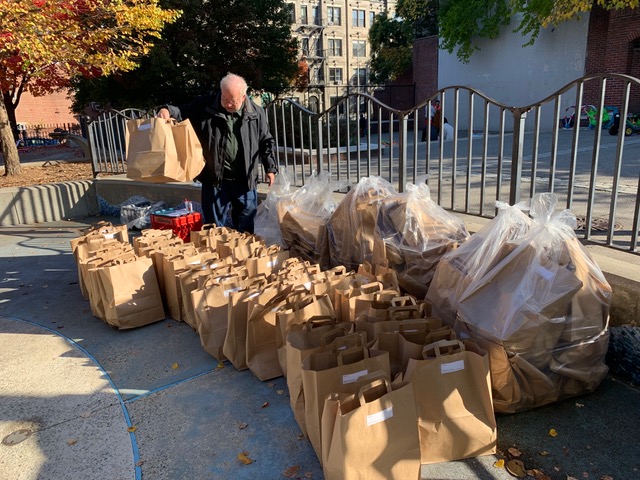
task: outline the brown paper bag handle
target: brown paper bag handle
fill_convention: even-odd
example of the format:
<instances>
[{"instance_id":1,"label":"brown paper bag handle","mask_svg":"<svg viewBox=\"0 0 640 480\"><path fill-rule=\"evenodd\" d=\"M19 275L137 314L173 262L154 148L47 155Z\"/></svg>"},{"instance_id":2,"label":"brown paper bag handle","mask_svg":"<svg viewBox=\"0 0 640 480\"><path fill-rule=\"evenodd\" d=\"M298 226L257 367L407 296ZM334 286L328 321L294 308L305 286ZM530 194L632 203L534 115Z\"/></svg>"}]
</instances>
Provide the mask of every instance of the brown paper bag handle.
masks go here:
<instances>
[{"instance_id":1,"label":"brown paper bag handle","mask_svg":"<svg viewBox=\"0 0 640 480\"><path fill-rule=\"evenodd\" d=\"M431 331L428 336L429 343L433 343L439 341L445 340L446 341L450 341L457 340L455 333L449 326L445 326Z\"/></svg>"},{"instance_id":2,"label":"brown paper bag handle","mask_svg":"<svg viewBox=\"0 0 640 480\"><path fill-rule=\"evenodd\" d=\"M358 398L361 406L367 403L365 396L366 392L378 386L383 385L386 387L386 395L392 391L390 383L387 378L379 378L366 384L361 387L358 392ZM376 399L372 399L372 401Z\"/></svg>"},{"instance_id":3,"label":"brown paper bag handle","mask_svg":"<svg viewBox=\"0 0 640 480\"><path fill-rule=\"evenodd\" d=\"M362 285L360 288L360 294L370 294L381 291L383 287L382 283L378 282L373 282Z\"/></svg>"},{"instance_id":4,"label":"brown paper bag handle","mask_svg":"<svg viewBox=\"0 0 640 480\"><path fill-rule=\"evenodd\" d=\"M308 332L315 328L322 326L329 325L335 325L337 320L336 317L328 314L323 315L315 315L311 317L308 321L304 323L303 329Z\"/></svg>"},{"instance_id":5,"label":"brown paper bag handle","mask_svg":"<svg viewBox=\"0 0 640 480\"><path fill-rule=\"evenodd\" d=\"M363 347L364 345L363 337L361 333L351 333L340 337L336 338L332 344L334 351L343 350L347 349L351 347Z\"/></svg>"},{"instance_id":6,"label":"brown paper bag handle","mask_svg":"<svg viewBox=\"0 0 640 480\"><path fill-rule=\"evenodd\" d=\"M436 357L443 355L456 353L465 351L465 347L463 343L457 340L441 340L436 342L431 343L423 347L422 351L422 355L423 359L435 358L429 354L432 350ZM447 351L443 353L446 348Z\"/></svg>"},{"instance_id":7,"label":"brown paper bag handle","mask_svg":"<svg viewBox=\"0 0 640 480\"><path fill-rule=\"evenodd\" d=\"M360 345L359 347L353 347L345 349L338 352L337 359L338 365L340 366L357 362L364 358L365 359L369 358L369 349Z\"/></svg>"},{"instance_id":8,"label":"brown paper bag handle","mask_svg":"<svg viewBox=\"0 0 640 480\"><path fill-rule=\"evenodd\" d=\"M394 307L399 307L416 306L417 304L416 299L412 296L406 295L404 296L400 296L396 297L391 300L391 305Z\"/></svg>"},{"instance_id":9,"label":"brown paper bag handle","mask_svg":"<svg viewBox=\"0 0 640 480\"><path fill-rule=\"evenodd\" d=\"M329 345L339 338L345 336L347 331L343 328L339 327L336 327L324 333L321 337L321 345L324 346Z\"/></svg>"},{"instance_id":10,"label":"brown paper bag handle","mask_svg":"<svg viewBox=\"0 0 640 480\"><path fill-rule=\"evenodd\" d=\"M390 320L394 320L401 321L405 320L421 318L421 313L420 308L416 305L411 306L401 307L391 307L389 310L389 316ZM410 314L414 311L415 315Z\"/></svg>"},{"instance_id":11,"label":"brown paper bag handle","mask_svg":"<svg viewBox=\"0 0 640 480\"><path fill-rule=\"evenodd\" d=\"M428 331L428 324L420 319L411 319L407 320L399 321L398 328L399 333L413 333L415 332L420 333Z\"/></svg>"},{"instance_id":12,"label":"brown paper bag handle","mask_svg":"<svg viewBox=\"0 0 640 480\"><path fill-rule=\"evenodd\" d=\"M340 265L331 269L326 272L328 277L342 276L347 272L346 267L342 265Z\"/></svg>"}]
</instances>

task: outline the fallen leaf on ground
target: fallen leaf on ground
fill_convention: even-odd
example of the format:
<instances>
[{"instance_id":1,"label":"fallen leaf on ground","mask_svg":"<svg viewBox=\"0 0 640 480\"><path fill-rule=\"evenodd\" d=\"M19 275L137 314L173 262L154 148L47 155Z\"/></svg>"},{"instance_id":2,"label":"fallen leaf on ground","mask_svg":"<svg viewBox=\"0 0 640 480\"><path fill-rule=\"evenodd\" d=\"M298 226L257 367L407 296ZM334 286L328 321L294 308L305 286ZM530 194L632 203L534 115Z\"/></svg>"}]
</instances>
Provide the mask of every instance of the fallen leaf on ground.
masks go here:
<instances>
[{"instance_id":1,"label":"fallen leaf on ground","mask_svg":"<svg viewBox=\"0 0 640 480\"><path fill-rule=\"evenodd\" d=\"M173 363L171 366L172 370L173 368L174 370L179 368L179 364L177 363Z\"/></svg>"},{"instance_id":2,"label":"fallen leaf on ground","mask_svg":"<svg viewBox=\"0 0 640 480\"><path fill-rule=\"evenodd\" d=\"M542 456L548 456L549 454L550 453L546 451L542 451L538 453Z\"/></svg>"},{"instance_id":3,"label":"fallen leaf on ground","mask_svg":"<svg viewBox=\"0 0 640 480\"><path fill-rule=\"evenodd\" d=\"M288 468L283 472L283 476L286 478L293 478L297 476L300 469L300 465L295 465Z\"/></svg>"},{"instance_id":4,"label":"fallen leaf on ground","mask_svg":"<svg viewBox=\"0 0 640 480\"><path fill-rule=\"evenodd\" d=\"M613 480L615 479L611 476L609 475L605 475L601 477L600 480Z\"/></svg>"},{"instance_id":5,"label":"fallen leaf on ground","mask_svg":"<svg viewBox=\"0 0 640 480\"><path fill-rule=\"evenodd\" d=\"M505 464L505 463L503 459L499 459L494 463L494 467L500 468L504 468Z\"/></svg>"},{"instance_id":6,"label":"fallen leaf on ground","mask_svg":"<svg viewBox=\"0 0 640 480\"><path fill-rule=\"evenodd\" d=\"M265 408L269 406L269 402L264 402L261 407L262 408L264 409Z\"/></svg>"},{"instance_id":7,"label":"fallen leaf on ground","mask_svg":"<svg viewBox=\"0 0 640 480\"><path fill-rule=\"evenodd\" d=\"M224 364L223 362L219 362L216 368L218 370L222 369L224 368Z\"/></svg>"},{"instance_id":8,"label":"fallen leaf on ground","mask_svg":"<svg viewBox=\"0 0 640 480\"><path fill-rule=\"evenodd\" d=\"M313 477L313 473L311 472L306 472L304 475L305 478L310 479Z\"/></svg>"},{"instance_id":9,"label":"fallen leaf on ground","mask_svg":"<svg viewBox=\"0 0 640 480\"><path fill-rule=\"evenodd\" d=\"M276 385L273 383L269 383L266 385L270 388L272 388Z\"/></svg>"},{"instance_id":10,"label":"fallen leaf on ground","mask_svg":"<svg viewBox=\"0 0 640 480\"><path fill-rule=\"evenodd\" d=\"M243 464L248 465L254 462L253 461L253 460L248 457L248 452L245 451L238 454L237 457Z\"/></svg>"},{"instance_id":11,"label":"fallen leaf on ground","mask_svg":"<svg viewBox=\"0 0 640 480\"><path fill-rule=\"evenodd\" d=\"M89 418L91 416L91 412L82 412L80 415L81 418Z\"/></svg>"},{"instance_id":12,"label":"fallen leaf on ground","mask_svg":"<svg viewBox=\"0 0 640 480\"><path fill-rule=\"evenodd\" d=\"M239 424L238 428L240 429L244 429L249 425L246 423L242 423L240 424Z\"/></svg>"},{"instance_id":13,"label":"fallen leaf on ground","mask_svg":"<svg viewBox=\"0 0 640 480\"><path fill-rule=\"evenodd\" d=\"M144 461L140 460L134 464L136 465L134 466L138 467L142 466L144 463Z\"/></svg>"},{"instance_id":14,"label":"fallen leaf on ground","mask_svg":"<svg viewBox=\"0 0 640 480\"><path fill-rule=\"evenodd\" d=\"M299 440L303 440L305 439L305 435L303 434L299 434L298 436L297 434L297 439Z\"/></svg>"},{"instance_id":15,"label":"fallen leaf on ground","mask_svg":"<svg viewBox=\"0 0 640 480\"><path fill-rule=\"evenodd\" d=\"M72 438L67 440L67 444L70 446L75 445L77 443L77 439L74 439Z\"/></svg>"},{"instance_id":16,"label":"fallen leaf on ground","mask_svg":"<svg viewBox=\"0 0 640 480\"><path fill-rule=\"evenodd\" d=\"M136 426L131 426L127 428L127 431L130 433L132 433L136 431Z\"/></svg>"},{"instance_id":17,"label":"fallen leaf on ground","mask_svg":"<svg viewBox=\"0 0 640 480\"><path fill-rule=\"evenodd\" d=\"M278 390L276 392L278 395L282 395L284 392L284 390Z\"/></svg>"},{"instance_id":18,"label":"fallen leaf on ground","mask_svg":"<svg viewBox=\"0 0 640 480\"><path fill-rule=\"evenodd\" d=\"M527 475L522 461L515 459L511 459L506 463L505 467L508 473L518 478L523 478Z\"/></svg>"},{"instance_id":19,"label":"fallen leaf on ground","mask_svg":"<svg viewBox=\"0 0 640 480\"><path fill-rule=\"evenodd\" d=\"M518 448L512 447L508 449L508 452L514 457L518 457L522 455L522 452L517 449Z\"/></svg>"},{"instance_id":20,"label":"fallen leaf on ground","mask_svg":"<svg viewBox=\"0 0 640 480\"><path fill-rule=\"evenodd\" d=\"M589 476L588 472L583 472L582 475L583 478L589 478Z\"/></svg>"},{"instance_id":21,"label":"fallen leaf on ground","mask_svg":"<svg viewBox=\"0 0 640 480\"><path fill-rule=\"evenodd\" d=\"M557 437L558 435L558 431L557 433L556 429L552 428L549 431L549 435L553 437Z\"/></svg>"},{"instance_id":22,"label":"fallen leaf on ground","mask_svg":"<svg viewBox=\"0 0 640 480\"><path fill-rule=\"evenodd\" d=\"M575 477L568 475L567 476L566 480L578 480Z\"/></svg>"},{"instance_id":23,"label":"fallen leaf on ground","mask_svg":"<svg viewBox=\"0 0 640 480\"><path fill-rule=\"evenodd\" d=\"M551 480L551 478L538 469L531 469L533 470L528 470L527 473L529 476L534 477L535 480Z\"/></svg>"},{"instance_id":24,"label":"fallen leaf on ground","mask_svg":"<svg viewBox=\"0 0 640 480\"><path fill-rule=\"evenodd\" d=\"M583 404L576 402L575 406L579 408L585 407L584 406L584 404Z\"/></svg>"}]
</instances>

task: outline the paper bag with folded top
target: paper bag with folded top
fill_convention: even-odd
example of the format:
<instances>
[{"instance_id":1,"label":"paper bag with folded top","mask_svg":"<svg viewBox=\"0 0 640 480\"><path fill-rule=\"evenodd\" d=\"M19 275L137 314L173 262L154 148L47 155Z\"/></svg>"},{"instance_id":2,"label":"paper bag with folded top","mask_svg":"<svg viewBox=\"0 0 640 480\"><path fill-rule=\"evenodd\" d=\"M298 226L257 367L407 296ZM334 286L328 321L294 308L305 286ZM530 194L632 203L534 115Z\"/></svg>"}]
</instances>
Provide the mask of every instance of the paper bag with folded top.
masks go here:
<instances>
[{"instance_id":1,"label":"paper bag with folded top","mask_svg":"<svg viewBox=\"0 0 640 480\"><path fill-rule=\"evenodd\" d=\"M105 294L99 276L99 270L105 266L110 264L113 260L120 258L128 261L135 257L130 244L122 244L118 242L114 242L114 246L91 253L89 258L79 264L80 269L85 280L88 298L92 314L98 318L106 321L104 302L105 298Z\"/></svg>"},{"instance_id":2,"label":"paper bag with folded top","mask_svg":"<svg viewBox=\"0 0 640 480\"><path fill-rule=\"evenodd\" d=\"M309 439L319 460L322 460L321 429L321 420L325 397L331 393L356 393L358 389L357 379L374 371L381 370L385 372L386 378L390 379L390 368L388 352L369 349L365 347L353 347L345 350L335 350L312 353L303 360L302 367L302 374L305 408L305 423Z\"/></svg>"},{"instance_id":3,"label":"paper bag with folded top","mask_svg":"<svg viewBox=\"0 0 640 480\"><path fill-rule=\"evenodd\" d=\"M371 381L360 387L356 394L347 394L333 393L326 398L323 410L322 423L322 463L325 480L354 480L358 479L383 480L393 479L402 480L417 480L420 476L420 452L417 425L417 416L412 383L391 384L386 378Z\"/></svg>"},{"instance_id":4,"label":"paper bag with folded top","mask_svg":"<svg viewBox=\"0 0 640 480\"><path fill-rule=\"evenodd\" d=\"M442 340L423 347L423 356L421 360L411 359L408 364L405 377L413 384L414 393L417 409L421 456L421 463L435 463L475 457L496 452L497 432L496 422L492 404L491 385L488 354L473 342L447 341Z\"/></svg>"},{"instance_id":5,"label":"paper bag with folded top","mask_svg":"<svg viewBox=\"0 0 640 480\"><path fill-rule=\"evenodd\" d=\"M353 334L353 324L349 322L335 322L335 318L315 317L304 324L293 326L291 331L287 337L286 351L287 373L287 383L290 399L290 405L296 420L303 434L307 435L305 420L305 413L302 374L302 364L305 358L312 353L329 350L342 350L347 348L366 345L366 340L362 334Z\"/></svg>"}]
</instances>

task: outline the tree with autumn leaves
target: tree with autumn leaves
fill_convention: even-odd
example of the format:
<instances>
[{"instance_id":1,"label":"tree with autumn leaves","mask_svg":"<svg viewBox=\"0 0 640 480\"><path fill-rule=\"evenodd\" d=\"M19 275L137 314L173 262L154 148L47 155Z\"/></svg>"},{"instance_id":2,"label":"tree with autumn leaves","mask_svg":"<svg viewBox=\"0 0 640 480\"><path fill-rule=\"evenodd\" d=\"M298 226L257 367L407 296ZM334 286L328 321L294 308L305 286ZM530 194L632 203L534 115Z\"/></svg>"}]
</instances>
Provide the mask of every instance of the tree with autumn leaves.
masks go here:
<instances>
[{"instance_id":1,"label":"tree with autumn leaves","mask_svg":"<svg viewBox=\"0 0 640 480\"><path fill-rule=\"evenodd\" d=\"M0 137L5 164L5 175L17 175L22 171L13 132L16 127L15 111L23 93L27 91L37 96L68 88L71 79L78 76L89 77L105 76L116 72L133 70L141 57L147 54L166 24L174 22L182 13L178 10L161 9L157 0L1 0L0 5L0 90Z\"/></svg>"}]
</instances>

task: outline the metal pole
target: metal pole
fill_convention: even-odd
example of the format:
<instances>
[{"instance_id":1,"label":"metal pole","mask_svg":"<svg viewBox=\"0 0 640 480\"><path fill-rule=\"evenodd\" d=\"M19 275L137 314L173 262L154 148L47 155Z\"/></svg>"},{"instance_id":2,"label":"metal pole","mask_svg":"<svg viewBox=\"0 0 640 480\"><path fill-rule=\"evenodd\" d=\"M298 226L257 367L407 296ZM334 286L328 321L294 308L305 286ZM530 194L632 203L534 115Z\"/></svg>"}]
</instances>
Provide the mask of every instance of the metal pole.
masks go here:
<instances>
[{"instance_id":1,"label":"metal pole","mask_svg":"<svg viewBox=\"0 0 640 480\"><path fill-rule=\"evenodd\" d=\"M511 169L511 181L509 202L512 206L520 201L521 193L521 182L523 159L525 124L527 113L522 111L520 108L515 108L513 112L514 124Z\"/></svg>"}]
</instances>

